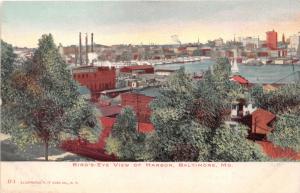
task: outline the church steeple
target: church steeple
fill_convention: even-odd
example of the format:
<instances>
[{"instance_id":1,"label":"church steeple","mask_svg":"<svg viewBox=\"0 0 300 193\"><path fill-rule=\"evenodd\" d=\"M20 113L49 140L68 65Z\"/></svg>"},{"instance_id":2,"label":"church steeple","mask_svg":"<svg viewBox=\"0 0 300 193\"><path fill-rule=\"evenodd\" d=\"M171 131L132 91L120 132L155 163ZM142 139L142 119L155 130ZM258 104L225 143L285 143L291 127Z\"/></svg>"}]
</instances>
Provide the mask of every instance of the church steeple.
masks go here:
<instances>
[{"instance_id":1,"label":"church steeple","mask_svg":"<svg viewBox=\"0 0 300 193\"><path fill-rule=\"evenodd\" d=\"M282 39L282 43L285 44L286 43L285 40L285 36L283 32Z\"/></svg>"}]
</instances>

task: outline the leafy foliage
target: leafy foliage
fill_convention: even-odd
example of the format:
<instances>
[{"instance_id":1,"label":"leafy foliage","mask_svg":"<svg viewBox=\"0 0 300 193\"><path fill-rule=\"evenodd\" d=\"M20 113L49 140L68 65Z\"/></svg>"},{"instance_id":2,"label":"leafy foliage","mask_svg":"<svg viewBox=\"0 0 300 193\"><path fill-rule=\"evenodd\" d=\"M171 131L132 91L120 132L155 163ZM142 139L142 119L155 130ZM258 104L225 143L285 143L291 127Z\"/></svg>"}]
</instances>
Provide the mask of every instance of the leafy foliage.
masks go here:
<instances>
[{"instance_id":1,"label":"leafy foliage","mask_svg":"<svg viewBox=\"0 0 300 193\"><path fill-rule=\"evenodd\" d=\"M141 133L137 130L137 123L136 116L132 109L128 108L124 108L121 113L117 118L116 122L113 127L111 135L108 139L105 147L107 152L111 154L115 154L119 158L122 160L139 160L143 153L144 147L145 135Z\"/></svg>"},{"instance_id":2,"label":"leafy foliage","mask_svg":"<svg viewBox=\"0 0 300 193\"><path fill-rule=\"evenodd\" d=\"M244 88L238 84L230 81L229 77L231 72L230 65L227 59L219 59L213 68L213 74L209 70L205 75L203 79L196 84L195 95L196 101L195 99L194 110L200 123L205 125L211 128L217 128L223 123L224 119L228 114L227 109L229 109L232 103L237 100L244 97Z\"/></svg>"},{"instance_id":3,"label":"leafy foliage","mask_svg":"<svg viewBox=\"0 0 300 193\"><path fill-rule=\"evenodd\" d=\"M160 89L160 95L152 102L151 107L153 111L151 119L155 129L154 133L146 140L149 148L147 151L152 153L150 160L169 161L244 161L263 160L263 155L257 147L246 139L246 128L242 127L236 130L224 126L224 117L227 109L232 102L240 98L244 91L242 88L229 80L230 73L230 66L227 60L221 58L214 67L213 73L207 72L202 80L196 83L191 80L188 75L184 73L184 69L180 69L176 74L169 79L165 86Z\"/></svg>"},{"instance_id":4,"label":"leafy foliage","mask_svg":"<svg viewBox=\"0 0 300 193\"><path fill-rule=\"evenodd\" d=\"M272 132L268 135L268 139L273 142L273 143L282 147L285 147L290 148L296 151L300 151L300 106L299 104L295 110L287 112L277 115L276 121L274 126L275 128L273 132Z\"/></svg>"},{"instance_id":5,"label":"leafy foliage","mask_svg":"<svg viewBox=\"0 0 300 193\"><path fill-rule=\"evenodd\" d=\"M207 153L209 148L204 145L200 142L205 140L205 136L206 128L194 121L193 109L193 101L195 100L193 90L194 92L195 85L189 77L189 76L184 73L184 69L182 68L173 76L169 80L160 91L160 95L152 102L151 107L153 111L151 119L155 129L154 133L147 141L151 150L153 160L168 161L180 161L197 160L199 156Z\"/></svg>"},{"instance_id":6,"label":"leafy foliage","mask_svg":"<svg viewBox=\"0 0 300 193\"><path fill-rule=\"evenodd\" d=\"M274 126L274 130L268 135L268 139L278 146L290 148L296 151L300 151L300 113L300 83L286 85L281 87L277 90L265 93L262 87L258 86L251 89L250 94L251 98L255 103L259 107L268 110L277 115L277 117Z\"/></svg>"},{"instance_id":7,"label":"leafy foliage","mask_svg":"<svg viewBox=\"0 0 300 193\"><path fill-rule=\"evenodd\" d=\"M291 84L284 86L280 87L278 90L272 91L267 93L263 92L263 88L261 86L257 86L251 89L250 93L251 97L255 104L259 107L270 111L273 113L283 113L288 110L300 104L300 84L298 83L296 84Z\"/></svg>"},{"instance_id":8,"label":"leafy foliage","mask_svg":"<svg viewBox=\"0 0 300 193\"><path fill-rule=\"evenodd\" d=\"M208 155L210 151L210 147L207 141L208 129L197 123L193 121L188 121L185 123L183 123L177 126L171 125L167 126L165 125L157 127L159 123L156 123L156 131L148 138L147 143L149 146L148 152L150 153L150 160L155 161L196 161L200 160L202 161L207 160Z\"/></svg>"},{"instance_id":9,"label":"leafy foliage","mask_svg":"<svg viewBox=\"0 0 300 193\"><path fill-rule=\"evenodd\" d=\"M245 126L240 125L236 128L231 128L227 126L223 125L217 129L215 135L213 136L212 143L213 150L212 156L214 161L261 161L266 160L265 156L260 150L257 144L251 141L246 139L248 134L247 129Z\"/></svg>"},{"instance_id":10,"label":"leafy foliage","mask_svg":"<svg viewBox=\"0 0 300 193\"><path fill-rule=\"evenodd\" d=\"M5 104L9 99L11 95L10 87L11 79L11 75L13 72L15 67L14 63L16 58L16 56L13 52L13 47L5 42L1 40L1 99L3 104Z\"/></svg>"},{"instance_id":11,"label":"leafy foliage","mask_svg":"<svg viewBox=\"0 0 300 193\"><path fill-rule=\"evenodd\" d=\"M7 118L7 116L12 115L10 119L18 124L14 127L9 127L7 123L5 128L7 133L11 134L12 138L19 146L23 146L29 143L45 143L45 158L47 158L48 145L54 145L60 142L62 134L67 133L74 136L79 136L81 128L85 126L92 128L96 126L96 120L88 103L81 98L79 94L77 85L72 78L70 71L67 70L66 65L59 54L57 48L54 43L52 35L43 35L39 42L39 47L35 52L32 60L26 61L23 68L14 71L11 76L12 81L11 88L12 95L4 108L2 120Z\"/></svg>"}]
</instances>

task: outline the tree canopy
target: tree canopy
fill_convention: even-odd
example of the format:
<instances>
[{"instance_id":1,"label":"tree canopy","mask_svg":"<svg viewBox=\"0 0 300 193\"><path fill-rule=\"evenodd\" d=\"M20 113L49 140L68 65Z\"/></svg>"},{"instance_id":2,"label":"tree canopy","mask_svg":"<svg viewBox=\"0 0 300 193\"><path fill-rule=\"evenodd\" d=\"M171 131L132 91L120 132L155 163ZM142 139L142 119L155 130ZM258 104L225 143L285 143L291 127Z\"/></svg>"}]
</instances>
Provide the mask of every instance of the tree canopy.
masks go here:
<instances>
[{"instance_id":1,"label":"tree canopy","mask_svg":"<svg viewBox=\"0 0 300 193\"><path fill-rule=\"evenodd\" d=\"M160 95L152 102L151 107L153 111L151 119L154 126L155 130L147 140L147 146L151 149L147 151L152 153L152 160L163 161L247 161L264 160L264 155L258 147L247 139L247 129L240 125L234 129L225 125L225 118L228 114L227 110L232 102L240 98L244 91L240 86L229 80L231 72L228 60L220 58L214 66L212 71L206 73L203 79L198 82L193 81L185 72L183 68L170 78L167 82L160 90Z\"/></svg>"},{"instance_id":2,"label":"tree canopy","mask_svg":"<svg viewBox=\"0 0 300 193\"><path fill-rule=\"evenodd\" d=\"M275 129L268 135L268 139L278 146L290 148L298 152L300 151L300 105L299 105L293 110L292 110L282 113L277 114L277 117L274 126Z\"/></svg>"},{"instance_id":3,"label":"tree canopy","mask_svg":"<svg viewBox=\"0 0 300 193\"><path fill-rule=\"evenodd\" d=\"M8 44L2 40L1 41L1 99L3 104L7 103L7 101L10 97L11 93L10 85L11 81L11 74L13 73L15 66L14 61L15 63L16 56L13 52L13 48L12 45Z\"/></svg>"},{"instance_id":4,"label":"tree canopy","mask_svg":"<svg viewBox=\"0 0 300 193\"><path fill-rule=\"evenodd\" d=\"M233 162L238 161L262 161L267 160L266 156L261 152L259 145L247 139L248 132L248 128L243 125L238 125L235 129L225 125L223 125L217 129L215 134L212 140L212 160L217 161L229 161Z\"/></svg>"},{"instance_id":5,"label":"tree canopy","mask_svg":"<svg viewBox=\"0 0 300 193\"><path fill-rule=\"evenodd\" d=\"M78 86L72 78L70 71L66 69L66 64L59 54L51 34L47 35L43 35L39 41L38 47L32 59L26 61L21 68L15 70L11 75L11 88L12 96L3 108L2 115L2 119L10 119L15 123L12 127L8 122L5 128L5 132L11 134L13 140L20 146L32 143L45 143L45 159L48 160L48 146L59 143L64 134L68 134L72 136L79 136L82 127L86 126L90 128L94 128L96 124L96 120L88 103L80 97L78 90Z\"/></svg>"},{"instance_id":6,"label":"tree canopy","mask_svg":"<svg viewBox=\"0 0 300 193\"><path fill-rule=\"evenodd\" d=\"M145 134L141 133L137 129L137 120L134 111L130 108L125 107L122 111L121 114L117 116L116 122L113 127L110 137L107 140L105 149L108 153L116 155L119 159L124 160L131 161L136 160L140 160L143 155L144 147Z\"/></svg>"},{"instance_id":7,"label":"tree canopy","mask_svg":"<svg viewBox=\"0 0 300 193\"><path fill-rule=\"evenodd\" d=\"M284 147L290 148L296 151L300 150L300 121L300 84L298 83L291 84L285 85L276 90L269 92L264 92L262 86L257 86L251 89L250 93L250 97L258 107L268 110L275 114L276 114L276 119L274 125L273 123L274 130L268 135L268 139L275 144Z\"/></svg>"},{"instance_id":8,"label":"tree canopy","mask_svg":"<svg viewBox=\"0 0 300 193\"><path fill-rule=\"evenodd\" d=\"M290 84L283 86L276 90L268 92L264 92L262 86L259 85L254 87L250 90L250 96L254 103L259 107L270 111L275 114L279 113L283 113L298 106L300 103L300 83L296 83L294 84Z\"/></svg>"}]
</instances>

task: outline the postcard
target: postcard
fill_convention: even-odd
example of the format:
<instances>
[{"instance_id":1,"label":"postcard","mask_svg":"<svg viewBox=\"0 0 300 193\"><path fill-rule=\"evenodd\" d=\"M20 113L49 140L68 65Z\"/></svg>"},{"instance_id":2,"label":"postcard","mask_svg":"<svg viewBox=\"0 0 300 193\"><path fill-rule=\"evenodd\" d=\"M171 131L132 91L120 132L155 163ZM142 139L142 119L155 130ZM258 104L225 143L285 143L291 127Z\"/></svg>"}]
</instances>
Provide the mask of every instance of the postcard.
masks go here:
<instances>
[{"instance_id":1,"label":"postcard","mask_svg":"<svg viewBox=\"0 0 300 193\"><path fill-rule=\"evenodd\" d=\"M1 6L1 124L0 138L1 144L1 193L50 193L127 192L173 192L177 193L194 192L217 193L221 192L240 193L300 193L300 120L300 0L222 0L200 1L2 1Z\"/></svg>"}]
</instances>

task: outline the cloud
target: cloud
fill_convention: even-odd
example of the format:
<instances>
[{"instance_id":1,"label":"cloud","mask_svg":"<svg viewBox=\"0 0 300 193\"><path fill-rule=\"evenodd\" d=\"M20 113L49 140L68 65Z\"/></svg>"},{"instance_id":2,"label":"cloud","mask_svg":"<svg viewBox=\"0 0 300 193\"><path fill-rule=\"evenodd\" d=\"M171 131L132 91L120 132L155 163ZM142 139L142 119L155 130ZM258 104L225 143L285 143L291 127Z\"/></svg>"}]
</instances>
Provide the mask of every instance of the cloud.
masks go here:
<instances>
[{"instance_id":1,"label":"cloud","mask_svg":"<svg viewBox=\"0 0 300 193\"><path fill-rule=\"evenodd\" d=\"M53 33L58 41L67 44L77 43L78 31L87 32L94 32L96 40L100 43L108 44L123 43L136 43L154 41L158 43L171 43L171 34L178 34L183 41L195 41L199 35L201 41L221 37L228 39L232 38L233 34L248 35L259 35L263 37L266 31L274 28L281 32L290 33L296 33L300 27L300 4L294 0L283 1L277 0L267 0L225 1L220 0L216 1L180 2L80 2L73 1L69 2L4 2L3 6L2 35L4 39L18 45L36 45L36 41L42 33Z\"/></svg>"}]
</instances>

